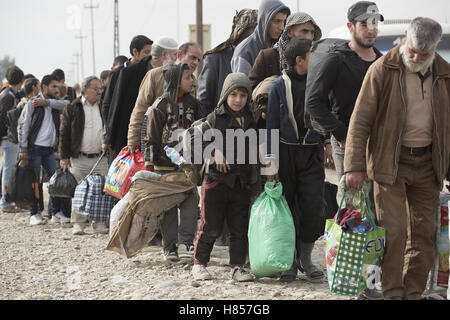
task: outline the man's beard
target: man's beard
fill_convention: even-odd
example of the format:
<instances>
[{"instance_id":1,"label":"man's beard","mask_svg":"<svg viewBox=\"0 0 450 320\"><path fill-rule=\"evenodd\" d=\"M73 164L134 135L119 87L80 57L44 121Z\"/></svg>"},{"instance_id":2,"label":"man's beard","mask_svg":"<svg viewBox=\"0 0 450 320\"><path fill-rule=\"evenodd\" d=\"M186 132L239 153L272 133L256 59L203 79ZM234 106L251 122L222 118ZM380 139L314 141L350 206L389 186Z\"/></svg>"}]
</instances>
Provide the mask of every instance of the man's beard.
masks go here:
<instances>
[{"instance_id":1,"label":"man's beard","mask_svg":"<svg viewBox=\"0 0 450 320\"><path fill-rule=\"evenodd\" d=\"M165 66L170 65L175 63L175 61L170 58L170 55L169 58L164 61L163 60L162 66Z\"/></svg>"},{"instance_id":2,"label":"man's beard","mask_svg":"<svg viewBox=\"0 0 450 320\"><path fill-rule=\"evenodd\" d=\"M435 52L426 60L422 62L418 63L413 62L412 59L411 59L407 57L406 48L406 43L404 43L404 44L400 46L400 53L402 57L402 60L407 70L414 73L421 72L423 75L433 63L435 58Z\"/></svg>"},{"instance_id":3,"label":"man's beard","mask_svg":"<svg viewBox=\"0 0 450 320\"><path fill-rule=\"evenodd\" d=\"M354 39L357 44L361 47L367 49L369 49L373 47L373 43L369 44L364 43L361 37L359 37L355 32L354 37Z\"/></svg>"},{"instance_id":4,"label":"man's beard","mask_svg":"<svg viewBox=\"0 0 450 320\"><path fill-rule=\"evenodd\" d=\"M51 94L51 93L48 92L44 95L46 99L55 99L57 98L56 95Z\"/></svg>"}]
</instances>

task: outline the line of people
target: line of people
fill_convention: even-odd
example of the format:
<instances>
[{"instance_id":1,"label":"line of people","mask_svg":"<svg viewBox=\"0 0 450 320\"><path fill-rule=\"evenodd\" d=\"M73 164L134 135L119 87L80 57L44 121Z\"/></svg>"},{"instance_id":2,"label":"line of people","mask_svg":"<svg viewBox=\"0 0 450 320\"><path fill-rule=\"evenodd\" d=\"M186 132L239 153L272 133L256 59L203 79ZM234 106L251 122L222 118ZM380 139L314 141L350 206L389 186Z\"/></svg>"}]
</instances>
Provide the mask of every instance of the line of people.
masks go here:
<instances>
[{"instance_id":1,"label":"line of people","mask_svg":"<svg viewBox=\"0 0 450 320\"><path fill-rule=\"evenodd\" d=\"M416 18L411 23L404 41L384 56L374 47L378 32L378 21L385 21L374 2L358 1L347 10L347 26L352 40L321 39L322 31L313 18L305 12L292 13L280 0L262 0L258 10L244 9L235 14L229 39L203 54L197 43L179 44L167 36L154 42L142 34L132 39L130 46L131 59L116 57L112 70L84 80L79 98L71 87L66 93L57 87L64 77L56 74L45 76L41 82L33 78L26 80L24 86L28 101L17 104L16 95L22 86L23 72L16 67L7 70L9 87L0 94L1 121L17 106L24 106L16 127L0 123L4 160L2 188L8 184L8 174L17 159L29 162L38 172L42 166L48 179L58 166L73 173L78 181L85 176L103 152L109 152L109 159L103 159L96 172L106 175L110 163L125 146L130 154L139 149L144 154L146 166L161 174L180 170L166 155L162 148L178 144L170 138L175 131L188 129L197 120L206 121L226 137L225 130L267 129L267 148L263 165L272 170L266 177L259 174L259 165L241 164L227 158L227 150L216 149L211 153L215 161L206 168L201 186L200 209L195 191L181 204L163 215L160 222L164 259L177 262L180 258L193 258L192 277L197 280L212 279L207 267L214 244L224 231L229 237L231 277L237 281L251 281L253 277L246 267L249 213L251 205L265 181L279 180L294 220L296 232L295 259L291 269L278 275L281 281L294 281L299 270L312 282L321 282L325 273L312 262L312 252L316 241L324 232L324 163L334 164L339 179L346 174L347 189L360 189L367 177L374 181L373 204L378 222L387 232L386 251L382 271L382 292L367 293L369 298L402 299L419 299L424 291L428 274L433 264L433 235L438 196L444 179L449 177L450 144L447 131L450 89L450 65L434 51L442 35L442 27L430 18ZM64 200L50 197L50 211L53 222L72 222L74 234L83 234L88 220L71 209ZM41 208L31 206L30 225L42 224ZM279 130L279 151L271 150L272 130ZM2 197L2 208L6 211L17 210ZM108 226L94 221L93 228L104 233ZM18 132L17 143L11 142L8 131ZM203 60L203 67L197 78L194 73ZM250 147L248 141L244 146L247 155ZM54 150L59 152L59 161L55 159ZM336 199L343 197L340 189Z\"/></svg>"}]
</instances>

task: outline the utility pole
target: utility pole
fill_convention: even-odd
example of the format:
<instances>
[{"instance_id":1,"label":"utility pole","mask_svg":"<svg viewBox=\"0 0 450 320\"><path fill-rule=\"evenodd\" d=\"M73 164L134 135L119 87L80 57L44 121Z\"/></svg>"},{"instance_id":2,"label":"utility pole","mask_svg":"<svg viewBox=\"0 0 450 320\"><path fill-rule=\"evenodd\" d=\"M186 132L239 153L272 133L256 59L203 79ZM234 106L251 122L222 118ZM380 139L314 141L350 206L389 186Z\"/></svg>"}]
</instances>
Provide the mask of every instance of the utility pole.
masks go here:
<instances>
[{"instance_id":1,"label":"utility pole","mask_svg":"<svg viewBox=\"0 0 450 320\"><path fill-rule=\"evenodd\" d=\"M180 0L177 0L177 42L180 43L180 31L179 33L180 29Z\"/></svg>"},{"instance_id":2,"label":"utility pole","mask_svg":"<svg viewBox=\"0 0 450 320\"><path fill-rule=\"evenodd\" d=\"M114 57L115 57L119 56L120 52L119 37L119 15L118 0L114 0Z\"/></svg>"},{"instance_id":3,"label":"utility pole","mask_svg":"<svg viewBox=\"0 0 450 320\"><path fill-rule=\"evenodd\" d=\"M84 8L89 9L90 9L91 21L91 30L92 44L92 48L93 66L93 75L97 74L96 73L95 60L95 48L94 29L94 19L93 10L99 8L99 5L93 6L92 2L94 1L90 0L90 5L88 6L85 5Z\"/></svg>"},{"instance_id":4,"label":"utility pole","mask_svg":"<svg viewBox=\"0 0 450 320\"><path fill-rule=\"evenodd\" d=\"M81 68L81 79L83 80L85 78L84 73L84 67L83 50L83 39L87 38L87 37L82 35L82 31L80 27L80 32L79 36L75 36L75 38L80 39L80 58L81 64L80 62Z\"/></svg>"},{"instance_id":5,"label":"utility pole","mask_svg":"<svg viewBox=\"0 0 450 320\"><path fill-rule=\"evenodd\" d=\"M76 74L77 74L76 68L77 62L74 62L73 59L70 63L71 67L72 65L72 70L71 68L70 73L73 78L72 82L73 81L74 83L76 78L77 78ZM78 81L77 81L78 83L80 82Z\"/></svg>"},{"instance_id":6,"label":"utility pole","mask_svg":"<svg viewBox=\"0 0 450 320\"><path fill-rule=\"evenodd\" d=\"M203 54L203 11L202 0L196 0L196 14L197 34L197 42L199 45L201 49L201 50ZM197 71L199 75L202 69L202 62L199 63L197 70Z\"/></svg>"},{"instance_id":7,"label":"utility pole","mask_svg":"<svg viewBox=\"0 0 450 320\"><path fill-rule=\"evenodd\" d=\"M80 55L81 54L77 53L72 55L76 58L76 62L73 64L76 64L77 83L81 84L80 83L80 70L79 59Z\"/></svg>"}]
</instances>

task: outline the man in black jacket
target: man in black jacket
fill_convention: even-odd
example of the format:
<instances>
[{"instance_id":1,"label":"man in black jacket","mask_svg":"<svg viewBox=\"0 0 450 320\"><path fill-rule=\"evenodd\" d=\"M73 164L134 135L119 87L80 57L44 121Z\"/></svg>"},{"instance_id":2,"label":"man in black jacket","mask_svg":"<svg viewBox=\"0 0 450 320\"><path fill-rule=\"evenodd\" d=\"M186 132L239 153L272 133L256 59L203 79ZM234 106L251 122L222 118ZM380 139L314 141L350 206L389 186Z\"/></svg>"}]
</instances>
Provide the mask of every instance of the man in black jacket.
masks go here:
<instances>
[{"instance_id":1,"label":"man in black jacket","mask_svg":"<svg viewBox=\"0 0 450 320\"><path fill-rule=\"evenodd\" d=\"M306 93L306 110L311 114L314 128L324 134L332 134L331 139L333 150L333 157L336 167L336 171L340 180L344 173L343 164L346 136L351 115L365 75L371 64L382 55L373 45L376 40L378 32L377 23L384 20L383 16L379 14L376 4L372 2L360 1L350 7L348 11L348 21L347 26L351 34L351 41L337 44L332 51L321 61L314 61L314 48L311 56L310 71L308 75Z\"/></svg>"},{"instance_id":2,"label":"man in black jacket","mask_svg":"<svg viewBox=\"0 0 450 320\"><path fill-rule=\"evenodd\" d=\"M375 2L359 1L351 6L348 10L348 21L347 26L351 34L351 42L332 42L327 44L326 40L315 45L312 50L306 89L306 110L311 115L313 128L325 135L330 134L334 161L339 181L344 174L344 163L345 143L349 124L356 100L366 73L371 64L383 55L373 46L378 34L377 21L384 21L384 17L379 13ZM368 298L382 298L381 292L370 293L366 291L366 296L372 295ZM339 187L337 198L339 204L344 191ZM325 51L321 54L322 50L320 46L325 46Z\"/></svg>"},{"instance_id":3,"label":"man in black jacket","mask_svg":"<svg viewBox=\"0 0 450 320\"><path fill-rule=\"evenodd\" d=\"M112 161L119 153L121 149L127 145L127 137L129 120L135 104L138 95L140 84L145 75L152 67L151 63L152 57L148 56L140 61L127 67L122 69L118 77L107 118L106 127L105 144L110 145L110 160Z\"/></svg>"},{"instance_id":4,"label":"man in black jacket","mask_svg":"<svg viewBox=\"0 0 450 320\"><path fill-rule=\"evenodd\" d=\"M104 95L104 99L102 102L102 116L105 122L106 122L109 115L109 109L110 109L114 93L117 83L120 74L123 69L130 65L138 62L145 58L145 57L150 56L152 47L153 41L147 37L143 35L138 35L133 38L131 42L129 47L132 58L122 64L114 69L110 76L109 82Z\"/></svg>"}]
</instances>

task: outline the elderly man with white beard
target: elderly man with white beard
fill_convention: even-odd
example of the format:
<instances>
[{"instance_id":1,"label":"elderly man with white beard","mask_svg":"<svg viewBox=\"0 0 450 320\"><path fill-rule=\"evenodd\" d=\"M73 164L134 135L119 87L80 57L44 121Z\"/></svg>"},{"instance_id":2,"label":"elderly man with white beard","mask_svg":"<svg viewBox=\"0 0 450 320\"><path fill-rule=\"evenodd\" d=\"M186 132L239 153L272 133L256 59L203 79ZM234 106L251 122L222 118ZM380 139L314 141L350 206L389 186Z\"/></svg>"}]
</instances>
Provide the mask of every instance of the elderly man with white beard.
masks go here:
<instances>
[{"instance_id":1,"label":"elderly man with white beard","mask_svg":"<svg viewBox=\"0 0 450 320\"><path fill-rule=\"evenodd\" d=\"M374 194L378 223L386 229L386 245L382 271L382 290L385 299L420 299L425 288L428 274L433 265L434 255L434 243L433 239L439 194L445 178L449 180L450 148L450 131L448 123L450 118L450 66L435 50L442 36L442 27L433 19L418 17L413 20L408 28L405 41L394 48L371 66L366 75L350 121L344 163L347 188L360 189L367 178L374 180Z\"/></svg>"}]
</instances>

